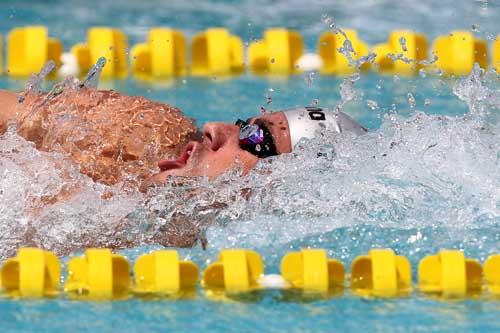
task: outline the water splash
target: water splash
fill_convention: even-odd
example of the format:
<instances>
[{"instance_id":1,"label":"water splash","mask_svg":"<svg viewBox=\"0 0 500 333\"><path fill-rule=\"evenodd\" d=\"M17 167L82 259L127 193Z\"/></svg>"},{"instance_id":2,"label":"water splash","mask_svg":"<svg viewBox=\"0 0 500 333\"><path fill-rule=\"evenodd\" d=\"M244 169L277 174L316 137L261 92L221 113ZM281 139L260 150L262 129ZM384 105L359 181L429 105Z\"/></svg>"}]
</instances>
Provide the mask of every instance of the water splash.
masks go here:
<instances>
[{"instance_id":1,"label":"water splash","mask_svg":"<svg viewBox=\"0 0 500 333\"><path fill-rule=\"evenodd\" d=\"M367 100L367 106L373 111L377 110L379 107L377 102L373 100Z\"/></svg>"},{"instance_id":2,"label":"water splash","mask_svg":"<svg viewBox=\"0 0 500 333\"><path fill-rule=\"evenodd\" d=\"M85 78L79 85L80 88L86 87L87 88L95 88L97 89L102 71L104 67L106 64L106 60L104 57L100 57L97 61L92 67L89 71Z\"/></svg>"},{"instance_id":3,"label":"water splash","mask_svg":"<svg viewBox=\"0 0 500 333\"><path fill-rule=\"evenodd\" d=\"M475 63L472 71L469 76L463 77L456 82L453 88L453 93L461 100L467 103L468 106L472 115L477 116L484 116L485 112L488 108L500 109L500 90L488 87L488 79L490 81L495 80L495 76L493 72L486 73L485 70L480 67L479 64Z\"/></svg>"},{"instance_id":4,"label":"water splash","mask_svg":"<svg viewBox=\"0 0 500 333\"><path fill-rule=\"evenodd\" d=\"M432 53L431 57L428 59L422 60L418 62L421 66L422 65L426 66L434 64L438 59L437 55L434 53Z\"/></svg>"},{"instance_id":5,"label":"water splash","mask_svg":"<svg viewBox=\"0 0 500 333\"><path fill-rule=\"evenodd\" d=\"M312 246L321 246L336 240L351 248L361 244L389 246L374 236L370 236L370 226L386 230L400 230L396 238L404 234L409 244L418 248L427 236L425 230L445 229L445 238L458 239L478 226L494 228L500 223L500 154L500 122L483 120L494 115L490 110L497 105L499 91L488 86L488 74L476 69L471 76L458 81L455 88L457 95L471 106L471 113L463 117L429 116L415 110L409 118L400 117L395 112L385 116L380 129L356 138L347 133L340 134L328 132L313 140L301 142L291 154L263 160L248 176L241 177L241 170L232 170L211 183L205 179L171 179L165 186L154 189L146 196L135 192L125 192L119 185L112 187L96 184L83 175L62 155L37 151L31 143L25 141L10 130L0 138L0 244L0 257L5 258L21 245L35 245L65 253L89 246L135 246L152 243L171 244L169 237L185 236L186 242L208 239L208 248L274 246L302 243ZM360 75L344 78L341 87L341 108L362 94L353 88ZM354 228L359 233L345 240L338 234L342 228Z\"/></svg>"},{"instance_id":6,"label":"water splash","mask_svg":"<svg viewBox=\"0 0 500 333\"><path fill-rule=\"evenodd\" d=\"M338 52L346 57L348 61L349 66L354 67L356 72L360 72L362 66L366 63L374 63L376 57L376 53L370 52L365 56L361 56L356 59L354 58L357 54L354 49L351 41L348 37L346 33L339 27L337 25L334 19L330 15L322 14L322 21L331 29L334 34L340 34L344 37L344 41L341 47L337 49Z\"/></svg>"},{"instance_id":7,"label":"water splash","mask_svg":"<svg viewBox=\"0 0 500 333\"><path fill-rule=\"evenodd\" d=\"M324 24L325 24L331 29L333 33L337 34L339 33L343 35L346 40L347 40L347 36L345 32L340 28L337 25L333 17L330 16L326 14L323 14L321 17L322 20Z\"/></svg>"},{"instance_id":8,"label":"water splash","mask_svg":"<svg viewBox=\"0 0 500 333\"><path fill-rule=\"evenodd\" d=\"M399 43L401 46L403 51L406 52L408 51L406 43L406 38L404 37L400 37L399 39Z\"/></svg>"},{"instance_id":9,"label":"water splash","mask_svg":"<svg viewBox=\"0 0 500 333\"><path fill-rule=\"evenodd\" d=\"M347 103L355 100L359 98L360 94L356 90L354 87L355 82L357 82L360 78L360 73L356 73L349 76L345 76L340 86L340 93L341 99L334 110L341 111Z\"/></svg>"},{"instance_id":10,"label":"water splash","mask_svg":"<svg viewBox=\"0 0 500 333\"><path fill-rule=\"evenodd\" d=\"M309 72L305 74L304 80L305 84L309 87L312 87L314 85L315 77L316 72Z\"/></svg>"},{"instance_id":11,"label":"water splash","mask_svg":"<svg viewBox=\"0 0 500 333\"><path fill-rule=\"evenodd\" d=\"M407 96L408 103L411 109L414 110L416 106L416 102L415 98L411 92L409 92L408 91Z\"/></svg>"},{"instance_id":12,"label":"water splash","mask_svg":"<svg viewBox=\"0 0 500 333\"><path fill-rule=\"evenodd\" d=\"M55 61L49 60L43 67L38 74L32 74L26 83L24 92L17 96L18 103L22 103L25 99L26 95L32 93L38 94L43 91L42 86L46 76L50 74L56 67Z\"/></svg>"},{"instance_id":13,"label":"water splash","mask_svg":"<svg viewBox=\"0 0 500 333\"><path fill-rule=\"evenodd\" d=\"M400 61L401 61L407 64L410 64L415 62L415 59L411 59L407 57L402 53L397 54L389 53L387 55L393 62Z\"/></svg>"},{"instance_id":14,"label":"water splash","mask_svg":"<svg viewBox=\"0 0 500 333\"><path fill-rule=\"evenodd\" d=\"M35 109L43 106L65 91L65 90L70 89L74 89L78 88L79 80L71 76L69 76L64 79L58 83L54 84L50 91L49 91L41 102L41 103L32 109L36 110Z\"/></svg>"}]
</instances>

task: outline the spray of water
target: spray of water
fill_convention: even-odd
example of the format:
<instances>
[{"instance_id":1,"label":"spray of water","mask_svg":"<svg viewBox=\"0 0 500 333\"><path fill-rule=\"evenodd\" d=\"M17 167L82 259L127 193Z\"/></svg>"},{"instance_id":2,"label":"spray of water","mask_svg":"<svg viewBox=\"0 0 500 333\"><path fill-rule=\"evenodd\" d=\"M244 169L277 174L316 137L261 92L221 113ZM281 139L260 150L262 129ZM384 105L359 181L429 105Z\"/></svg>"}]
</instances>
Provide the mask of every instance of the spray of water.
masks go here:
<instances>
[{"instance_id":1,"label":"spray of water","mask_svg":"<svg viewBox=\"0 0 500 333\"><path fill-rule=\"evenodd\" d=\"M0 257L4 258L23 245L40 246L63 254L90 246L107 246L126 247L154 243L182 246L207 239L209 248L255 246L266 244L286 244L299 239L312 239L320 245L331 231L339 228L361 225L404 229L434 226L462 232L475 227L497 225L500 221L500 128L498 114L492 111L499 108L499 92L488 85L488 75L476 67L470 76L457 81L454 90L457 96L469 105L471 111L463 117L430 116L415 110L409 118L400 117L395 113L385 116L381 128L360 137L326 131L313 140L300 142L293 153L263 160L246 176L241 176L241 170L235 169L214 181L203 179L172 179L164 186L153 189L146 195L135 192L124 192L119 186L100 185L81 175L65 156L38 151L28 142L17 136L13 127L0 138L0 232ZM342 100L336 109L342 110L348 102L356 99L357 93L353 89L355 76L346 78L341 86Z\"/></svg>"},{"instance_id":2,"label":"spray of water","mask_svg":"<svg viewBox=\"0 0 500 333\"><path fill-rule=\"evenodd\" d=\"M349 66L354 67L357 73L359 73L363 64L368 63L372 63L375 61L376 55L375 53L371 52L364 56L358 57L355 60L356 53L352 45L352 41L348 37L346 33L339 27L337 25L333 17L332 17L323 13L322 18L323 23L328 26L331 31L336 34L341 34L344 38L343 45L336 50L343 55L348 59Z\"/></svg>"}]
</instances>

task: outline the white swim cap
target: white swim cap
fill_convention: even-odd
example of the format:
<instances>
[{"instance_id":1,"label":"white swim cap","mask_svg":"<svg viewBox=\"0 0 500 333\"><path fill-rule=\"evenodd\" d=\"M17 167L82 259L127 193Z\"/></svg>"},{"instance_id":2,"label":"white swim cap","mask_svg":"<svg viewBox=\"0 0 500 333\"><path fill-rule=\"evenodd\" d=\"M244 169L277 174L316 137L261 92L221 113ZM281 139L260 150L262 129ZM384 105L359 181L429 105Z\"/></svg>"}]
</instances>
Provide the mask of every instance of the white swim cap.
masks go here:
<instances>
[{"instance_id":1,"label":"white swim cap","mask_svg":"<svg viewBox=\"0 0 500 333\"><path fill-rule=\"evenodd\" d=\"M290 135L292 148L303 138L311 139L316 135L316 131L326 128L334 131L338 133L347 132L352 132L358 135L364 134L368 131L348 115L342 112L319 107L301 107L282 111L285 115L287 119L290 131Z\"/></svg>"}]
</instances>

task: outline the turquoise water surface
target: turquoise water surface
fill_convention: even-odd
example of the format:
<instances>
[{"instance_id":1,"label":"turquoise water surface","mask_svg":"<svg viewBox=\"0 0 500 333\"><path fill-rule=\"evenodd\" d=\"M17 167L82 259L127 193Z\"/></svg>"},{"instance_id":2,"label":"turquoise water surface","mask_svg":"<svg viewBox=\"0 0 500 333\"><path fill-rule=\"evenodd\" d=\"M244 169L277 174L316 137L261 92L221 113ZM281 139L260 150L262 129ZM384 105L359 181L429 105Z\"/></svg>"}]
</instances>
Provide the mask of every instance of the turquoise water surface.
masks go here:
<instances>
[{"instance_id":1,"label":"turquoise water surface","mask_svg":"<svg viewBox=\"0 0 500 333\"><path fill-rule=\"evenodd\" d=\"M232 122L258 114L260 107L278 109L315 103L332 108L344 102L343 109L372 131L366 137L337 143L332 156L325 159L311 158L310 152L332 148L323 142L312 142L295 156L279 157L261 166L264 170L271 167L272 173L255 172L241 179L228 175L230 185L223 181L199 185L207 194L206 198L184 200L178 190L166 188L165 193L178 194L181 202L192 208L207 200L226 200L230 195L250 186L256 194L248 201L236 201L215 218L214 223L207 231L208 249L180 249L182 257L195 261L202 269L217 257L218 250L229 247L249 247L261 253L266 265L266 273L278 273L280 259L285 253L305 247L326 247L330 256L342 260L348 269L353 259L374 247L389 247L411 259L415 284L417 263L425 256L443 248L462 249L470 257L483 261L491 254L500 252L500 106L499 79L492 73L460 80L427 73L414 77L383 76L369 72L359 78L327 77L312 73L273 80L248 74L228 79L182 77L166 83L151 84L128 79L101 83L101 88L111 88L127 94L140 95L177 106L201 126L208 121ZM267 332L330 332L334 331L415 332L500 332L500 301L489 298L449 301L429 298L416 292L405 298L384 300L356 298L348 291L335 297L311 301L294 297L275 290L263 292L248 298L223 302L209 300L201 288L194 299L173 301L132 299L110 302L77 302L62 297L52 300L10 300L0 297L0 332L144 332L148 331ZM149 28L164 25L181 29L189 38L198 31L213 26L225 26L247 43L260 38L264 29L278 25L301 31L308 50L314 51L318 35L330 28L322 20L323 14L333 18L338 26L357 29L360 37L372 45L384 41L391 30L405 28L424 32L430 40L454 29L474 30L475 35L490 41L499 33L500 4L496 1L364 1L220 1L174 2L170 1L125 1L115 4L110 1L3 1L0 5L0 33L5 36L10 29L29 24L43 24L49 28L50 35L61 39L67 50L75 43L84 40L87 28L98 25L109 25L123 29L128 34L130 46L145 39ZM45 245L92 225L106 225L106 217L121 214L142 204L141 198L127 197L108 203L96 198L94 190L90 185L87 192L69 203L47 210L33 225L49 220L54 223L39 231ZM14 178L5 178L0 184L7 195L0 196L0 253L5 253L26 219L16 210L14 201L23 203L28 192L45 188L41 180L28 185L18 180L23 174L14 173ZM23 146L19 156L32 161L34 168L51 164L40 157L34 160L32 150ZM25 82L1 76L0 89L21 90ZM121 251L130 261L158 246L145 246ZM159 193L154 202L168 210L171 203ZM11 165L1 159L0 172L6 172ZM0 145L12 144L6 139L1 139Z\"/></svg>"}]
</instances>

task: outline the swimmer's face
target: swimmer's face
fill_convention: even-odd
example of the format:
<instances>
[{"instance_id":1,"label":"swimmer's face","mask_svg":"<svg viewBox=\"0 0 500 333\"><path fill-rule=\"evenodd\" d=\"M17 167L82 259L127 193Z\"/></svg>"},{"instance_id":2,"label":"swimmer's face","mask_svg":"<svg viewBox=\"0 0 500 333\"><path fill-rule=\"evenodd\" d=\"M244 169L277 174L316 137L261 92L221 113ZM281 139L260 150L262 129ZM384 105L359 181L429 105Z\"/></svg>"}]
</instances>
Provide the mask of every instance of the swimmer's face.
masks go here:
<instances>
[{"instance_id":1,"label":"swimmer's face","mask_svg":"<svg viewBox=\"0 0 500 333\"><path fill-rule=\"evenodd\" d=\"M206 176L212 179L235 167L240 167L245 175L259 162L259 157L246 150L242 149L239 138L240 130L240 126L221 122L212 122L206 124L203 129L203 138L202 142L192 141L187 145L184 150L178 158L174 160L162 160L158 164L162 171L151 179L163 183L168 176ZM264 125L268 130L272 137L277 154L287 153L291 152L291 144L289 128L285 115L280 112L255 117L248 120L250 124L258 123Z\"/></svg>"}]
</instances>

